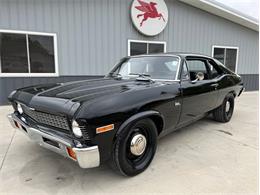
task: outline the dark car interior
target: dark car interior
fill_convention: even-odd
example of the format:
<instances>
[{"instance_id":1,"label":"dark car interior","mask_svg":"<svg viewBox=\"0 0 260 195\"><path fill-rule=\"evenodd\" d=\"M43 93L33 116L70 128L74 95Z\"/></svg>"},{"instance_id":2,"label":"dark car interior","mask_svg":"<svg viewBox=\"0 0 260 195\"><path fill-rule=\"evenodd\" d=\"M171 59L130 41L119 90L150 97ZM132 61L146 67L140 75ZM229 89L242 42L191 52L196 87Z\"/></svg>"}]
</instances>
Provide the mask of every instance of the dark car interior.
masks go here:
<instances>
[{"instance_id":1,"label":"dark car interior","mask_svg":"<svg viewBox=\"0 0 260 195\"><path fill-rule=\"evenodd\" d=\"M209 73L206 61L202 60L194 59L190 59L192 60L186 60L187 64L188 72L189 70L190 78L191 80L195 80L196 78L197 73L199 73L200 72L204 74L204 80L208 80L209 78Z\"/></svg>"},{"instance_id":2,"label":"dark car interior","mask_svg":"<svg viewBox=\"0 0 260 195\"><path fill-rule=\"evenodd\" d=\"M188 71L189 76L191 81L194 80L196 80L196 75L199 73L203 73L204 75L204 79L202 80L208 80L214 78L215 78L221 74L220 70L216 69L216 68L213 64L213 63L203 59L187 59L186 62L186 64Z\"/></svg>"}]
</instances>

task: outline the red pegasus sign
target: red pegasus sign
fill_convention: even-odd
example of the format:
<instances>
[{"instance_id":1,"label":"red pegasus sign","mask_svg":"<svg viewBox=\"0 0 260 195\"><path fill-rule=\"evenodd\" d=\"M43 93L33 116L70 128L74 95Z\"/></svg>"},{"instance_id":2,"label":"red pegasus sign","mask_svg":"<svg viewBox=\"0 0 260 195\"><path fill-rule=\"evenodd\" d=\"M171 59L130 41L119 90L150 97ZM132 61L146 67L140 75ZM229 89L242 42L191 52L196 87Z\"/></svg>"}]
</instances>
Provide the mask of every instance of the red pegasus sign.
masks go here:
<instances>
[{"instance_id":1,"label":"red pegasus sign","mask_svg":"<svg viewBox=\"0 0 260 195\"><path fill-rule=\"evenodd\" d=\"M165 23L165 20L162 14L158 12L156 7L154 7L158 4L154 2L152 2L148 3L144 1L140 0L138 0L138 1L140 5L141 6L135 6L136 9L142 12L145 12L142 14L138 14L137 17L138 18L142 16L143 16L143 18L140 24L140 26L142 26L144 21L145 21L149 18L159 18L160 21L161 17Z\"/></svg>"}]
</instances>

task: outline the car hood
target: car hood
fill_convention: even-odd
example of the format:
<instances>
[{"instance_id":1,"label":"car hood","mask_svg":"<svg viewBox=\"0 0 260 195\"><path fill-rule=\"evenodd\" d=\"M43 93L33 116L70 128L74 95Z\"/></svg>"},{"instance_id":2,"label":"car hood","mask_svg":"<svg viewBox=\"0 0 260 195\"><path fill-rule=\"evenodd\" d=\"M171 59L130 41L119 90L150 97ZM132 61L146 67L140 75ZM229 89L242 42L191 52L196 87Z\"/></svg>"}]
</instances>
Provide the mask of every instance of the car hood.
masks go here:
<instances>
[{"instance_id":1,"label":"car hood","mask_svg":"<svg viewBox=\"0 0 260 195\"><path fill-rule=\"evenodd\" d=\"M137 91L147 89L153 87L159 86L164 84L161 82L140 81L132 80L119 80L108 78L104 78L100 79L96 79L79 81L64 83L51 84L41 85L19 89L10 99L20 102L28 106L39 110L53 113L72 114L77 110L80 105L95 101L96 102L100 99L105 99L103 98L114 96L131 91Z\"/></svg>"},{"instance_id":2,"label":"car hood","mask_svg":"<svg viewBox=\"0 0 260 195\"><path fill-rule=\"evenodd\" d=\"M109 95L114 95L125 92L131 90L136 90L149 87L156 85L157 84L146 81L126 80L118 80L106 78L101 79L89 80L75 82L65 83L55 87L49 89L39 94L39 96L51 97L60 98L75 102L83 102L102 97Z\"/></svg>"}]
</instances>

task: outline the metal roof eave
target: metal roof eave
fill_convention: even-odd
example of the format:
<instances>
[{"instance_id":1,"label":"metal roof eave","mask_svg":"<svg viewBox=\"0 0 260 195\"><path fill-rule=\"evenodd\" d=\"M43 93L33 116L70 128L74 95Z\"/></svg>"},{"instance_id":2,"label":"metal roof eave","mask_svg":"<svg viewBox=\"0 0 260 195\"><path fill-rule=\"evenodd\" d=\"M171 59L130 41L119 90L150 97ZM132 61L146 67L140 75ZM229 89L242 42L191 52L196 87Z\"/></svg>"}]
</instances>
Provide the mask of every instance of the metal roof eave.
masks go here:
<instances>
[{"instance_id":1,"label":"metal roof eave","mask_svg":"<svg viewBox=\"0 0 260 195\"><path fill-rule=\"evenodd\" d=\"M226 19L256 31L259 31L259 23L256 21L248 17L241 15L240 14L233 11L217 4L216 3L209 0L178 0L180 1L195 7L201 9L210 13Z\"/></svg>"}]
</instances>

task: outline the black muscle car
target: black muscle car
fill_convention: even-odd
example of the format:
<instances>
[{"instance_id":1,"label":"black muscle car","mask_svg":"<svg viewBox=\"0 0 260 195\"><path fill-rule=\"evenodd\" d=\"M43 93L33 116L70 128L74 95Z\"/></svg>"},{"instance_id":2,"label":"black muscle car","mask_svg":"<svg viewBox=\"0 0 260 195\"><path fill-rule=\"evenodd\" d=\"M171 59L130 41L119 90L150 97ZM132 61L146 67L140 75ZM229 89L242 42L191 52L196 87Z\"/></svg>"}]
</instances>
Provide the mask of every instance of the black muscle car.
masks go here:
<instances>
[{"instance_id":1,"label":"black muscle car","mask_svg":"<svg viewBox=\"0 0 260 195\"><path fill-rule=\"evenodd\" d=\"M145 55L123 58L112 70L108 75L101 79L87 80L63 83L39 85L16 90L9 95L9 99L14 109L14 113L7 115L13 127L17 128L42 146L69 158L78 163L80 167L85 168L96 167L103 163L108 161L124 175L131 176L138 174L145 170L151 162L156 151L158 138L193 122L211 113L216 121L227 122L231 119L234 108L234 99L242 93L243 86L240 76L226 68L218 61L210 57L202 55L178 53L164 53L166 54Z\"/></svg>"}]
</instances>

